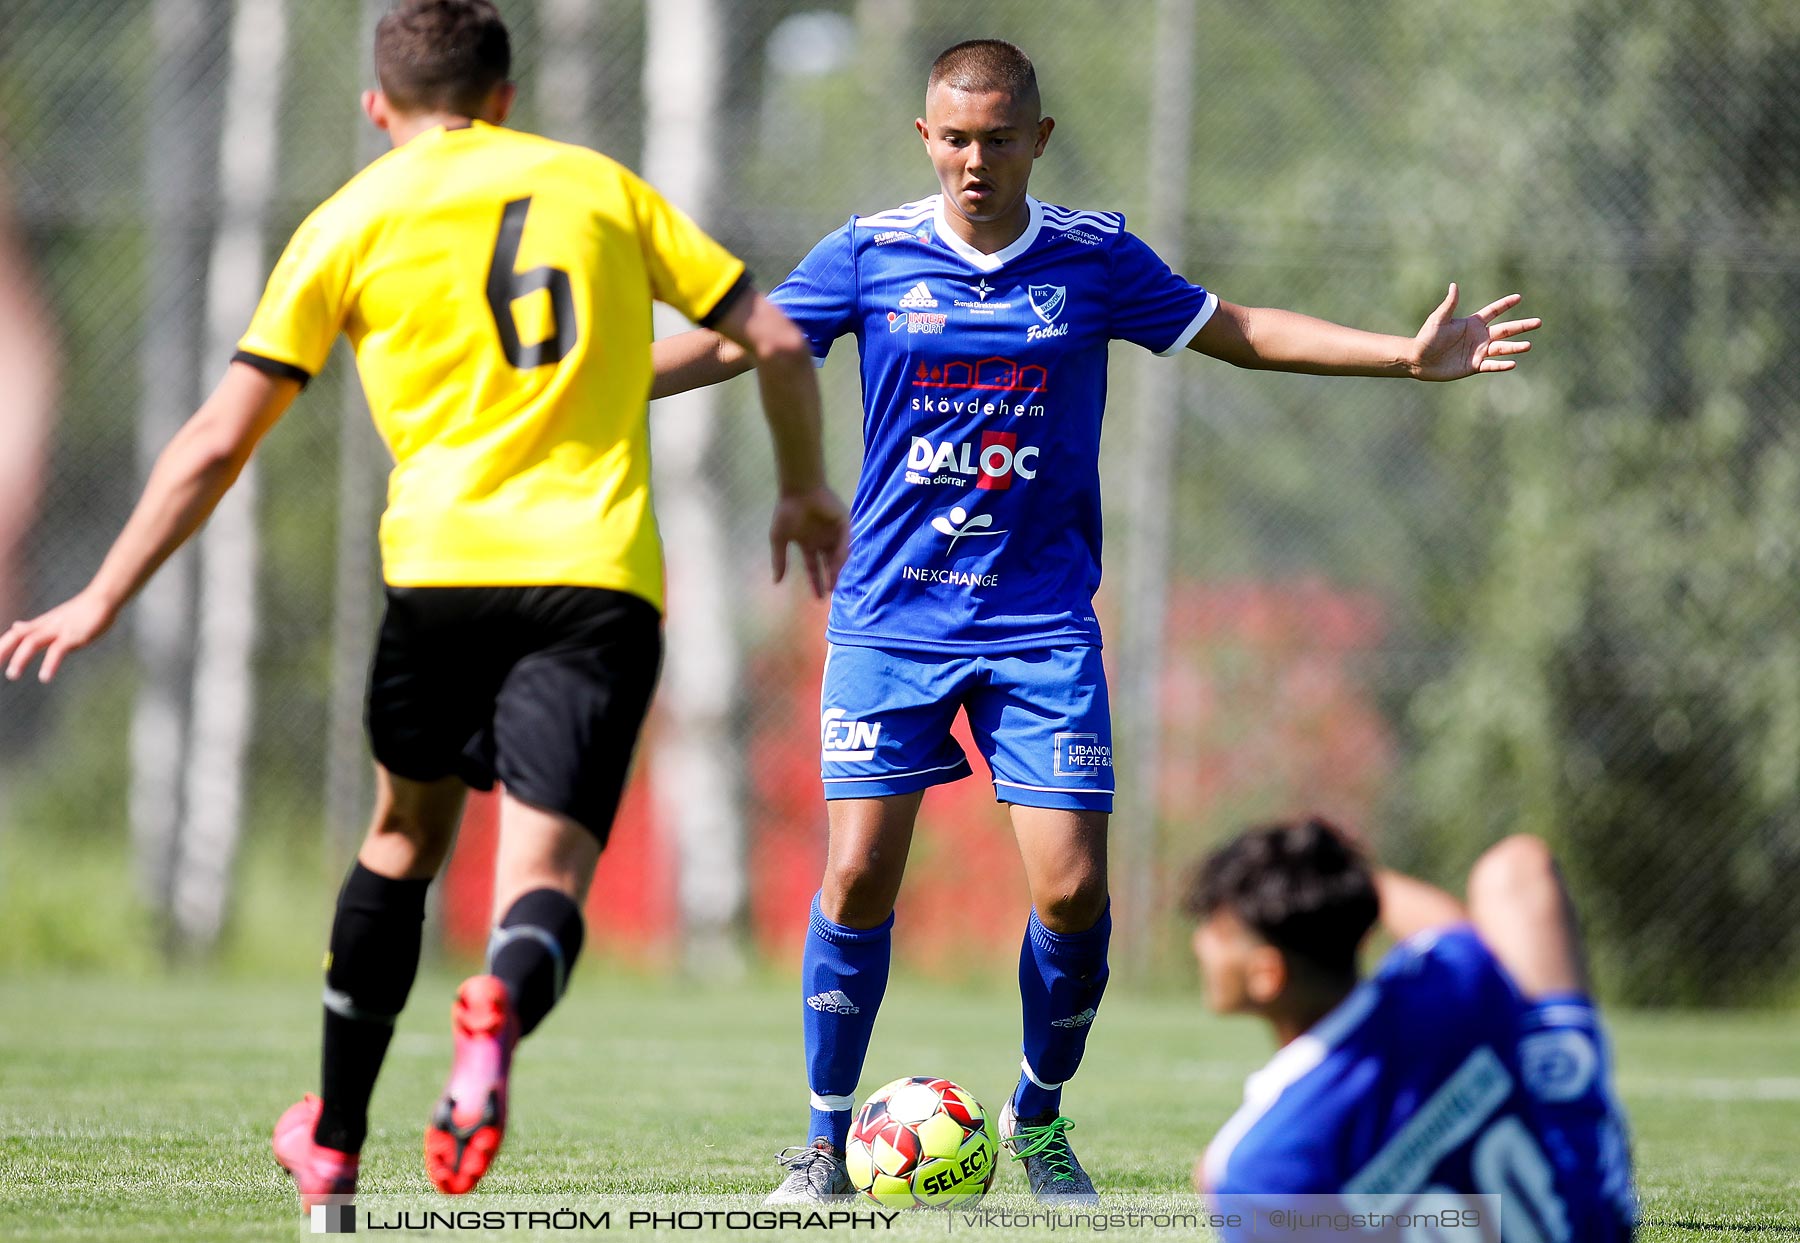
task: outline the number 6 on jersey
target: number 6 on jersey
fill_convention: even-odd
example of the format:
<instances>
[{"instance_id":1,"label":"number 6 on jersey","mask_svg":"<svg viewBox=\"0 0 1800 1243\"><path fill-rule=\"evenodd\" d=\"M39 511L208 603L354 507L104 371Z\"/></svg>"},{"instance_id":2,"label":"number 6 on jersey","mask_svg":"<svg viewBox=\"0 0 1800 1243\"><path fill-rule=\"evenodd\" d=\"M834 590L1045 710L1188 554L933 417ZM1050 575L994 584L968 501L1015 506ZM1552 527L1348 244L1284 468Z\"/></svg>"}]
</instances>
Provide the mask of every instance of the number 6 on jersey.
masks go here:
<instances>
[{"instance_id":1,"label":"number 6 on jersey","mask_svg":"<svg viewBox=\"0 0 1800 1243\"><path fill-rule=\"evenodd\" d=\"M515 271L523 230L532 199L528 196L505 204L486 283L487 298L506 358L514 367L524 370L559 363L573 347L576 339L575 310L570 275L562 269L542 265L525 272ZM547 289L551 299L550 335L535 344L523 346L511 305L528 295Z\"/></svg>"}]
</instances>

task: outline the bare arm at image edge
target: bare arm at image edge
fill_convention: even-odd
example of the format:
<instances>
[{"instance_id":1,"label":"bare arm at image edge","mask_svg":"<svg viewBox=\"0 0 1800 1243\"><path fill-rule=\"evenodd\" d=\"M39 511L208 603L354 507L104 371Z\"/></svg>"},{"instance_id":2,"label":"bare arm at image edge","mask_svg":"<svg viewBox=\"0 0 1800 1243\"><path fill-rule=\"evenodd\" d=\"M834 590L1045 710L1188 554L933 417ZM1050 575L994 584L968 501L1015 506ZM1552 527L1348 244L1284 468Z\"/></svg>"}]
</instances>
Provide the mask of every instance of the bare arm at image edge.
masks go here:
<instances>
[{"instance_id":1,"label":"bare arm at image edge","mask_svg":"<svg viewBox=\"0 0 1800 1243\"><path fill-rule=\"evenodd\" d=\"M22 246L4 215L0 212L0 376L7 378L0 390L0 618L10 619L24 603L23 562L24 543L37 515L48 457L55 406L58 350L50 318L27 269Z\"/></svg>"},{"instance_id":2,"label":"bare arm at image edge","mask_svg":"<svg viewBox=\"0 0 1800 1243\"><path fill-rule=\"evenodd\" d=\"M39 617L15 623L0 636L0 663L8 680L17 680L41 652L40 681L50 682L68 653L84 648L106 633L124 607L168 558L202 526L244 467L257 444L291 404L301 387L297 379L273 376L242 362L233 362L223 380L160 454L140 499L91 582L76 596Z\"/></svg>"},{"instance_id":3,"label":"bare arm at image edge","mask_svg":"<svg viewBox=\"0 0 1800 1243\"><path fill-rule=\"evenodd\" d=\"M778 582L786 575L787 544L795 543L815 596L828 595L848 554L848 512L827 484L823 452L821 404L812 353L804 334L771 302L753 287L740 292L713 322L716 333L703 330L669 339L699 346L692 338L709 338L738 352L732 363L721 362L719 345L693 351L696 359L704 359L709 349L720 380L753 367L757 369L762 403L774 446L779 496L770 531L772 569ZM699 380L688 388L717 381Z\"/></svg>"}]
</instances>

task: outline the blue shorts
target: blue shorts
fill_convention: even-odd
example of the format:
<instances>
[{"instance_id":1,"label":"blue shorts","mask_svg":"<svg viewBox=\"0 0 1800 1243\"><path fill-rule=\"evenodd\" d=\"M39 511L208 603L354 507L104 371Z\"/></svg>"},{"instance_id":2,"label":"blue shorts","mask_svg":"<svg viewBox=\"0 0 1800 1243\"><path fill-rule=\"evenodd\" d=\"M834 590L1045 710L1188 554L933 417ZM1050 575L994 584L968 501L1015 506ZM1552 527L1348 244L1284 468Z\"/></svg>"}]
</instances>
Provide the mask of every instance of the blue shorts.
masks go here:
<instances>
[{"instance_id":1,"label":"blue shorts","mask_svg":"<svg viewBox=\"0 0 1800 1243\"><path fill-rule=\"evenodd\" d=\"M1076 645L995 656L961 656L831 643L828 650L821 695L822 779L827 800L911 793L971 775L972 768L950 729L959 710L966 712L975 742L989 766L998 801L1036 807L1112 811L1114 790L1109 702L1100 648Z\"/></svg>"}]
</instances>

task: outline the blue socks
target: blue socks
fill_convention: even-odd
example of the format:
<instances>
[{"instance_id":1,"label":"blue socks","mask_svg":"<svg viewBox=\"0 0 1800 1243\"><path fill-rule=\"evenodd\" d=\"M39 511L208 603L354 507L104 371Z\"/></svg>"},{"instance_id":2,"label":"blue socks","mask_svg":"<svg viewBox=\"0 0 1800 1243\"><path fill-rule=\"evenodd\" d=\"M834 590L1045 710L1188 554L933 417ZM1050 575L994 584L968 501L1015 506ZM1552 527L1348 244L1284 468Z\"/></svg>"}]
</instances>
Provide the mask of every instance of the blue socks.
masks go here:
<instances>
[{"instance_id":1,"label":"blue socks","mask_svg":"<svg viewBox=\"0 0 1800 1243\"><path fill-rule=\"evenodd\" d=\"M1019 975L1023 1014L1023 1064L1021 1077L1013 1098L1014 1111L1021 1120L1059 1111L1062 1085L1074 1075L1083 1055L1086 1039L1108 980L1107 952L1112 924L1109 905L1094 926L1084 931L1062 935L1047 929L1032 910L1021 951Z\"/></svg>"},{"instance_id":2,"label":"blue socks","mask_svg":"<svg viewBox=\"0 0 1800 1243\"><path fill-rule=\"evenodd\" d=\"M803 958L803 1022L811 1103L808 1142L824 1137L843 1154L851 1124L854 1095L890 972L892 915L875 929L852 929L824 918L817 894L813 902Z\"/></svg>"},{"instance_id":3,"label":"blue socks","mask_svg":"<svg viewBox=\"0 0 1800 1243\"><path fill-rule=\"evenodd\" d=\"M893 916L875 929L852 929L825 919L815 895L803 957L803 1021L811 1102L807 1140L827 1139L842 1154L847 1141L857 1085L889 974ZM1020 954L1020 984L1024 1021L1024 1071L1013 1099L1016 1115L1025 1120L1059 1110L1061 1085L1075 1074L1108 978L1107 954L1111 930L1110 906L1092 928L1073 934L1052 933L1032 912Z\"/></svg>"}]
</instances>

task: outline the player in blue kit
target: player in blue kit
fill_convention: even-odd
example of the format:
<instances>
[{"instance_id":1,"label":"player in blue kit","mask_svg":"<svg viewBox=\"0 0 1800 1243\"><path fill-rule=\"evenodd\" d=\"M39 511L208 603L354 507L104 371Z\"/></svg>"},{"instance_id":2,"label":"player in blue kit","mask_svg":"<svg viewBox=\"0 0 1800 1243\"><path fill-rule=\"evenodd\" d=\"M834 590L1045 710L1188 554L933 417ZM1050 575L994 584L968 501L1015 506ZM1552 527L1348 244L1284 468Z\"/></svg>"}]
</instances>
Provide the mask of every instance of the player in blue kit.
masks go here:
<instances>
[{"instance_id":1,"label":"player in blue kit","mask_svg":"<svg viewBox=\"0 0 1800 1243\"><path fill-rule=\"evenodd\" d=\"M1464 1193L1500 1195L1501 1239L1558 1243L1611 1243L1631 1237L1636 1214L1625 1128L1611 1091L1608 1049L1590 992L1573 907L1546 846L1536 837L1511 837L1487 851L1470 872L1467 907L1431 885L1371 866L1334 827L1312 820L1249 831L1212 854L1193 876L1183 906L1199 924L1193 940L1212 1010L1259 1015L1271 1024L1282 1049L1247 1082L1244 1104L1216 1135L1196 1171L1196 1183L1227 1211L1293 1206L1292 1195L1332 1195L1345 1211L1404 1215L1420 1193ZM1377 918L1399 942L1367 981L1357 981L1357 950Z\"/></svg>"},{"instance_id":2,"label":"player in blue kit","mask_svg":"<svg viewBox=\"0 0 1800 1243\"><path fill-rule=\"evenodd\" d=\"M1246 367L1443 380L1512 368L1536 320L1493 323L1518 297L1502 298L1472 317L1454 319L1455 287L1414 338L1361 332L1286 311L1235 306L1170 271L1115 213L1046 205L1027 195L1028 176L1051 136L1030 60L1010 43L985 39L953 46L933 63L920 132L942 193L850 222L821 241L771 297L804 330L821 360L840 336L857 338L864 395L865 462L853 503L851 554L832 598L821 716L821 760L830 827L826 873L812 909L802 974L811 1113L806 1147L788 1151L778 1201L846 1192L842 1155L861 1067L887 980L893 910L923 790L972 772L949 728L962 711L1012 817L1034 905L1019 958L1024 1027L1022 1072L999 1129L1040 1196L1094 1194L1069 1144L1060 1088L1075 1073L1107 982L1106 824L1114 796L1110 719L1093 596L1100 580L1099 446L1110 340L1125 340L1167 356L1189 348ZM719 381L748 369L749 358L715 333L693 332L655 345L656 397Z\"/></svg>"}]
</instances>

